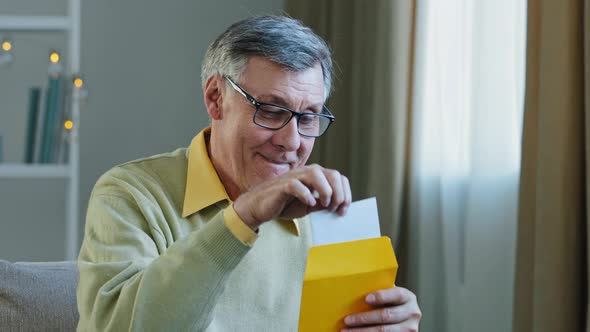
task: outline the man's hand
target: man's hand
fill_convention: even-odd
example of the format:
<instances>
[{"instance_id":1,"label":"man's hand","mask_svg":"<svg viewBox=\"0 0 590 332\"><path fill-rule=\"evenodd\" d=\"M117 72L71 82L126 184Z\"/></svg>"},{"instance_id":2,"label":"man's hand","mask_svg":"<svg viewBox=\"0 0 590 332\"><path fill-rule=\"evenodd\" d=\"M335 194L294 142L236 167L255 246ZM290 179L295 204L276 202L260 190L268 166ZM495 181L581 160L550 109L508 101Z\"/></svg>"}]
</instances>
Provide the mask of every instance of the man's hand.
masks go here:
<instances>
[{"instance_id":1,"label":"man's hand","mask_svg":"<svg viewBox=\"0 0 590 332\"><path fill-rule=\"evenodd\" d=\"M422 315L417 302L416 296L410 291L401 287L394 287L394 288L377 291L368 295L365 301L370 305L376 307L377 309L347 316L344 321L348 328L342 331L359 332L397 331L418 332L419 322Z\"/></svg>"},{"instance_id":2,"label":"man's hand","mask_svg":"<svg viewBox=\"0 0 590 332\"><path fill-rule=\"evenodd\" d=\"M240 218L255 231L263 222L278 218L290 219L304 216L311 212L325 209L344 215L351 202L352 196L348 179L337 171L324 168L318 165L311 165L298 168L287 173L280 177L263 182L253 188L249 191L240 195L232 205Z\"/></svg>"}]
</instances>

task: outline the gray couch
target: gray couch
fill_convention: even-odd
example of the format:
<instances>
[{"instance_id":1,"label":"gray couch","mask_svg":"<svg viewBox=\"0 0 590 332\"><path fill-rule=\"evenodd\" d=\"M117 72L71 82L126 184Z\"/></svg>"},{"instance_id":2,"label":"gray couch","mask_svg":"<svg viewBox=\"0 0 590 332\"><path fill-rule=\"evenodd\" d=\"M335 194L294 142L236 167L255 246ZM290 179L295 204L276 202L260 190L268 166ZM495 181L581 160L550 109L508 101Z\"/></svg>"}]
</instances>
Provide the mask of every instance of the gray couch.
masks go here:
<instances>
[{"instance_id":1,"label":"gray couch","mask_svg":"<svg viewBox=\"0 0 590 332\"><path fill-rule=\"evenodd\" d=\"M75 331L79 317L76 302L76 290L78 279L78 273L75 262L21 263L16 263L0 260L0 331L58 331L62 332Z\"/></svg>"}]
</instances>

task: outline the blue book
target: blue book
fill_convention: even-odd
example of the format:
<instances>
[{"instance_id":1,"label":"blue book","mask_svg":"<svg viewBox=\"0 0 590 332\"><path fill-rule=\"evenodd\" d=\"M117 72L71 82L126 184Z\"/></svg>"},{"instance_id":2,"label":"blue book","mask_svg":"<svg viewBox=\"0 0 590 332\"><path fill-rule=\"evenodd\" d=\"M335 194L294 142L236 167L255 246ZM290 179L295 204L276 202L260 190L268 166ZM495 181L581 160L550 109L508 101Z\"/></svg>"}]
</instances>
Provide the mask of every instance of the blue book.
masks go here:
<instances>
[{"instance_id":1,"label":"blue book","mask_svg":"<svg viewBox=\"0 0 590 332\"><path fill-rule=\"evenodd\" d=\"M29 104L27 125L26 138L25 154L24 163L34 163L35 140L35 136L37 131L37 125L38 119L41 90L39 87L32 87L29 92L29 98L28 102Z\"/></svg>"},{"instance_id":2,"label":"blue book","mask_svg":"<svg viewBox=\"0 0 590 332\"><path fill-rule=\"evenodd\" d=\"M55 142L55 130L58 118L59 99L60 87L60 79L59 75L54 76L50 74L48 85L48 89L46 99L46 111L42 137L42 145L40 163L48 163L52 162L52 153Z\"/></svg>"},{"instance_id":3,"label":"blue book","mask_svg":"<svg viewBox=\"0 0 590 332\"><path fill-rule=\"evenodd\" d=\"M36 128L34 139L33 150L33 163L41 163L41 155L43 136L44 122L45 124L46 109L47 89L41 88L40 95L39 106L37 115Z\"/></svg>"},{"instance_id":4,"label":"blue book","mask_svg":"<svg viewBox=\"0 0 590 332\"><path fill-rule=\"evenodd\" d=\"M69 97L70 95L66 79L61 78L58 99L58 104L54 136L55 142L53 146L51 158L53 163L62 164L67 163L66 156L64 153L68 146L67 142L69 139L68 131L65 127L65 122L70 118L69 111Z\"/></svg>"}]
</instances>

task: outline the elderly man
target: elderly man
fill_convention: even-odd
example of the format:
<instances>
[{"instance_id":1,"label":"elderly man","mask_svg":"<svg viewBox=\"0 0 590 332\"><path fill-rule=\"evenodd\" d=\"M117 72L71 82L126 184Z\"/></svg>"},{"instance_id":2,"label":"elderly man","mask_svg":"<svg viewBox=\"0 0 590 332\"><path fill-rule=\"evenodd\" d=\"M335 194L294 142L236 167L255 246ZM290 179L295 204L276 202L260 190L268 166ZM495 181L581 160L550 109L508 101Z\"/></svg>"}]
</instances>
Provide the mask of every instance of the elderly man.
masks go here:
<instances>
[{"instance_id":1,"label":"elderly man","mask_svg":"<svg viewBox=\"0 0 590 332\"><path fill-rule=\"evenodd\" d=\"M267 16L243 20L232 25L209 47L202 66L204 101L212 124L195 137L188 148L131 162L115 167L100 178L92 193L88 208L85 235L79 258L80 278L78 292L80 319L78 331L296 331L306 255L311 244L310 228L305 216L312 211L325 209L344 215L352 200L348 179L336 171L306 164L316 138L326 132L335 118L323 104L330 92L332 66L331 55L324 41L297 21L286 17ZM375 310L363 313L352 313L344 321L352 331L417 331L420 314L415 295L403 288L396 287L368 294L366 300Z\"/></svg>"}]
</instances>

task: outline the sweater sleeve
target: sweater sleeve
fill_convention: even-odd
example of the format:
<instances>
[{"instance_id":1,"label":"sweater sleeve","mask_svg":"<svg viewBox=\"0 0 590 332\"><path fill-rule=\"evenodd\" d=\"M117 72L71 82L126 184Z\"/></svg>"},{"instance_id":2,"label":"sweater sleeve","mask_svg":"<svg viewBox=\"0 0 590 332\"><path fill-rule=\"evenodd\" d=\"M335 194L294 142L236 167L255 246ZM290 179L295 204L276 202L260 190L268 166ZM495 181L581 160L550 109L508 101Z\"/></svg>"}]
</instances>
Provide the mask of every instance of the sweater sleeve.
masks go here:
<instances>
[{"instance_id":1,"label":"sweater sleeve","mask_svg":"<svg viewBox=\"0 0 590 332\"><path fill-rule=\"evenodd\" d=\"M80 275L78 289L78 307L80 315L78 331L203 331L210 324L216 303L230 274L250 248L232 234L224 222L224 213L219 213L201 227L168 246L162 231L149 220L149 213L133 199L123 193L104 193L93 193L89 203L84 239L78 261Z\"/></svg>"},{"instance_id":2,"label":"sweater sleeve","mask_svg":"<svg viewBox=\"0 0 590 332\"><path fill-rule=\"evenodd\" d=\"M258 234L245 224L243 220L236 213L232 203L229 207L225 209L223 213L226 225L233 234L237 238L245 244L251 247L258 238Z\"/></svg>"}]
</instances>

